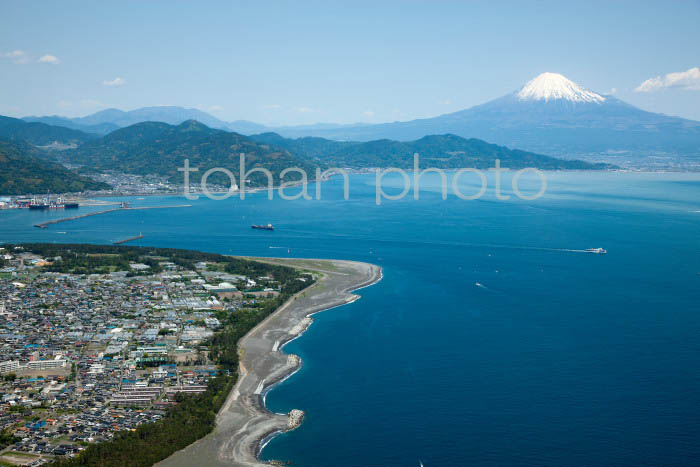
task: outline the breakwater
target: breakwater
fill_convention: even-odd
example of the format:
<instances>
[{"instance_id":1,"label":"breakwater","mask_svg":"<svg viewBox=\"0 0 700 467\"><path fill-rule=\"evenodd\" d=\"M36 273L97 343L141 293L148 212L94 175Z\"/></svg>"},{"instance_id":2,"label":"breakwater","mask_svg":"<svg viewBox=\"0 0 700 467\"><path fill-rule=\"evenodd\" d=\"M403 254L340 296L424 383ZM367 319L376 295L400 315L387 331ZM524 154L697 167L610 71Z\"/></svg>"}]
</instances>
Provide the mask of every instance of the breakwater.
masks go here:
<instances>
[{"instance_id":1,"label":"breakwater","mask_svg":"<svg viewBox=\"0 0 700 467\"><path fill-rule=\"evenodd\" d=\"M104 214L117 211L142 210L159 209L166 209L192 207L188 204L186 205L154 206L132 207L121 207L98 211L80 215L57 219L33 225L38 228L45 229L50 225L71 221L92 216Z\"/></svg>"},{"instance_id":2,"label":"breakwater","mask_svg":"<svg viewBox=\"0 0 700 467\"><path fill-rule=\"evenodd\" d=\"M144 238L143 234L141 233L137 236L136 236L121 240L113 242L113 245L120 245L129 242Z\"/></svg>"},{"instance_id":3,"label":"breakwater","mask_svg":"<svg viewBox=\"0 0 700 467\"><path fill-rule=\"evenodd\" d=\"M58 219L53 220L37 224L35 224L35 227L45 229L50 225L65 222L79 219L97 215L104 214L122 209L120 208L113 208L111 209L103 210L85 214Z\"/></svg>"}]
</instances>

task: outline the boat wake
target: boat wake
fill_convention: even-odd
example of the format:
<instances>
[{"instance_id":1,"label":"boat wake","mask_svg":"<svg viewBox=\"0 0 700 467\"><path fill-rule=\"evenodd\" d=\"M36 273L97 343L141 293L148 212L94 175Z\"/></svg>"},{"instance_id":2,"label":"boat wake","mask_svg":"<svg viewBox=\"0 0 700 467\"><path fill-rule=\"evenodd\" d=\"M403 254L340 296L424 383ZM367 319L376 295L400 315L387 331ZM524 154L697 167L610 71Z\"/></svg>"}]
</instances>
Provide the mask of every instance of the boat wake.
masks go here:
<instances>
[{"instance_id":1,"label":"boat wake","mask_svg":"<svg viewBox=\"0 0 700 467\"><path fill-rule=\"evenodd\" d=\"M292 229L284 232L299 233L305 234L305 239L310 238L306 234L313 235L315 239L330 238L339 238L377 243L425 246L457 247L495 249L520 250L534 251L553 252L586 253L595 253L589 249L552 248L523 245L499 244L468 242L434 241L417 239L413 240L404 240L384 238L372 238L361 235L338 233L326 233L320 236L318 232ZM331 251L329 250L322 250L302 248L297 248L297 250L314 251Z\"/></svg>"},{"instance_id":2,"label":"boat wake","mask_svg":"<svg viewBox=\"0 0 700 467\"><path fill-rule=\"evenodd\" d=\"M482 288L480 289L486 290L490 292L496 292L492 289L491 289L479 282L476 282L474 285L477 287Z\"/></svg>"}]
</instances>

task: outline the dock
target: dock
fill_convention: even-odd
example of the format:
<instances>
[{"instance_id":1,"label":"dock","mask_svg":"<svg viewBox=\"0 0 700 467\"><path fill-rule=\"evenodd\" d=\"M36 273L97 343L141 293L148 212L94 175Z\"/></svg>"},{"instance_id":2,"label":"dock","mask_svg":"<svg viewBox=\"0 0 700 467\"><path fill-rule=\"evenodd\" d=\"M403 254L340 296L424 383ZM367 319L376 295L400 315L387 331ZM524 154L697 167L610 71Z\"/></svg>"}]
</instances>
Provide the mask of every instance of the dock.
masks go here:
<instances>
[{"instance_id":1,"label":"dock","mask_svg":"<svg viewBox=\"0 0 700 467\"><path fill-rule=\"evenodd\" d=\"M37 224L35 224L35 227L45 229L50 225L75 220L92 216L104 214L117 211L144 210L153 209L166 209L192 207L188 204L186 205L154 206L132 207L123 204L121 207L104 210L75 216L52 220Z\"/></svg>"},{"instance_id":2,"label":"dock","mask_svg":"<svg viewBox=\"0 0 700 467\"><path fill-rule=\"evenodd\" d=\"M137 236L136 236L121 240L113 242L113 245L120 245L129 242L137 240L144 238L143 234L141 233Z\"/></svg>"}]
</instances>

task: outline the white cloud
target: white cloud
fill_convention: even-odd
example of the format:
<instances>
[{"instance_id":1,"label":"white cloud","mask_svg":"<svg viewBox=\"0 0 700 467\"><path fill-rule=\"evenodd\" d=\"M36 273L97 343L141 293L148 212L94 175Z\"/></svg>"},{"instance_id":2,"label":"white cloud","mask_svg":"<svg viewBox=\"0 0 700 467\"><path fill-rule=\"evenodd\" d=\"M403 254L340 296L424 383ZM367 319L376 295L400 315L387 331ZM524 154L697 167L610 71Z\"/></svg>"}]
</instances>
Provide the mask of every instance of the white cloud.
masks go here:
<instances>
[{"instance_id":1,"label":"white cloud","mask_svg":"<svg viewBox=\"0 0 700 467\"><path fill-rule=\"evenodd\" d=\"M2 57L7 58L11 60L16 64L24 64L29 63L30 59L24 51L20 50L15 50L4 54L3 53Z\"/></svg>"},{"instance_id":2,"label":"white cloud","mask_svg":"<svg viewBox=\"0 0 700 467\"><path fill-rule=\"evenodd\" d=\"M126 84L126 80L120 77L117 77L112 80L104 80L102 84L106 86L121 86L125 84Z\"/></svg>"},{"instance_id":3,"label":"white cloud","mask_svg":"<svg viewBox=\"0 0 700 467\"><path fill-rule=\"evenodd\" d=\"M451 100L447 99L437 102L442 105L449 105L451 104Z\"/></svg>"},{"instance_id":4,"label":"white cloud","mask_svg":"<svg viewBox=\"0 0 700 467\"><path fill-rule=\"evenodd\" d=\"M298 107L296 110L301 113L307 113L316 112L318 111L309 107L301 106L302 107Z\"/></svg>"},{"instance_id":5,"label":"white cloud","mask_svg":"<svg viewBox=\"0 0 700 467\"><path fill-rule=\"evenodd\" d=\"M375 112L371 110L367 110L363 112L364 115L368 117L373 117L375 114Z\"/></svg>"},{"instance_id":6,"label":"white cloud","mask_svg":"<svg viewBox=\"0 0 700 467\"><path fill-rule=\"evenodd\" d=\"M695 67L686 71L670 73L666 75L648 79L639 85L635 90L637 92L650 92L665 88L679 88L685 90L695 90L700 91L700 68Z\"/></svg>"},{"instance_id":7,"label":"white cloud","mask_svg":"<svg viewBox=\"0 0 700 467\"><path fill-rule=\"evenodd\" d=\"M281 108L281 105L277 104L268 104L270 105L266 105L262 106L262 109L265 110L277 110Z\"/></svg>"},{"instance_id":8,"label":"white cloud","mask_svg":"<svg viewBox=\"0 0 700 467\"><path fill-rule=\"evenodd\" d=\"M610 95L614 95L617 94L617 88L614 87L610 89L606 94Z\"/></svg>"},{"instance_id":9,"label":"white cloud","mask_svg":"<svg viewBox=\"0 0 700 467\"><path fill-rule=\"evenodd\" d=\"M62 62L54 55L45 55L41 57L40 57L38 61L38 62L43 63L47 63L56 65Z\"/></svg>"}]
</instances>

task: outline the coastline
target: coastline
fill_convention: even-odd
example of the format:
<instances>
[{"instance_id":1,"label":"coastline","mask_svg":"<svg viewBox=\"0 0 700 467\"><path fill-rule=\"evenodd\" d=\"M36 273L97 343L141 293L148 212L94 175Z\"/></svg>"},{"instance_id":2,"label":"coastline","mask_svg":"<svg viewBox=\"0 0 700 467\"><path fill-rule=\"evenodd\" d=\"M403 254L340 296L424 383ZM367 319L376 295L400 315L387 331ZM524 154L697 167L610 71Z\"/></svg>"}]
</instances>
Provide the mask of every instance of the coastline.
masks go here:
<instances>
[{"instance_id":1,"label":"coastline","mask_svg":"<svg viewBox=\"0 0 700 467\"><path fill-rule=\"evenodd\" d=\"M294 410L288 414L275 414L265 407L265 397L268 392L298 371L302 363L298 356L283 352L284 346L302 335L313 322L312 315L351 303L360 298L355 291L379 282L382 278L382 269L375 265L353 261L246 257L251 260L294 267L313 272L321 276L313 285L299 292L242 338L238 345L240 358L238 379L217 415L216 427L212 433L157 464L161 466L176 467L197 464L209 466L253 466L270 465L259 460L258 456L266 444L277 435L297 427L303 421L303 412Z\"/></svg>"}]
</instances>

